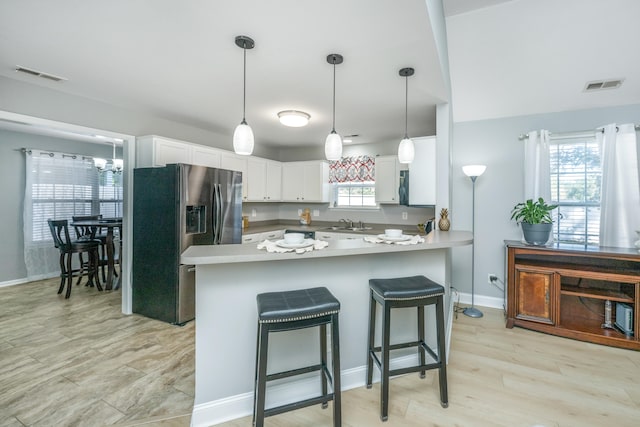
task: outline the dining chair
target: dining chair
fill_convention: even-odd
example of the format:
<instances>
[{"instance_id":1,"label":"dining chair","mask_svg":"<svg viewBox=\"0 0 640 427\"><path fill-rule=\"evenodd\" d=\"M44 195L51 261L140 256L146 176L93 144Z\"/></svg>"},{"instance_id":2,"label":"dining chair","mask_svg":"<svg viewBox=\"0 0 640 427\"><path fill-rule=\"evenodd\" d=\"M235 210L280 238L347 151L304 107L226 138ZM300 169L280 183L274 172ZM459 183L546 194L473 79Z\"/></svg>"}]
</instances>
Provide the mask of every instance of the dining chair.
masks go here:
<instances>
[{"instance_id":1,"label":"dining chair","mask_svg":"<svg viewBox=\"0 0 640 427\"><path fill-rule=\"evenodd\" d=\"M103 282L106 281L105 268L108 263L106 247L107 234L99 227L86 225L82 226L74 225L77 240L99 240L100 242L98 265L99 264ZM98 221L102 219L102 214L96 215L72 216L72 222L83 221ZM83 260L82 254L79 254L81 264L84 265L87 263ZM78 283L81 281L81 275L78 279Z\"/></svg>"},{"instance_id":2,"label":"dining chair","mask_svg":"<svg viewBox=\"0 0 640 427\"><path fill-rule=\"evenodd\" d=\"M48 223L54 242L55 247L60 251L60 275L61 279L58 294L61 294L66 284L67 288L65 298L66 299L70 298L73 277L79 277L78 284L81 277L86 275L88 278L88 285L91 286L95 285L100 292L102 289L98 275L98 264L100 241L88 239L80 240L71 240L67 220L56 220L48 219ZM78 268L74 269L72 265L73 257L76 254L88 254L88 263L81 262Z\"/></svg>"}]
</instances>

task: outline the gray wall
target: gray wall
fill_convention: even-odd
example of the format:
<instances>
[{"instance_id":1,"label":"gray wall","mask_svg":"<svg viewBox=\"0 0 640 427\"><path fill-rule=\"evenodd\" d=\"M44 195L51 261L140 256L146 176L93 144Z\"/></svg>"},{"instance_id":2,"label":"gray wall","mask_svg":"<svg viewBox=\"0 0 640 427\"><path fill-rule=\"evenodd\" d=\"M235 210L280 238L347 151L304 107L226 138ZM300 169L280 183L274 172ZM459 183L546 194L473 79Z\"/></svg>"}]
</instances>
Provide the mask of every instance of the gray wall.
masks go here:
<instances>
[{"instance_id":1,"label":"gray wall","mask_svg":"<svg viewBox=\"0 0 640 427\"><path fill-rule=\"evenodd\" d=\"M112 157L112 149L110 145L93 144L77 141L66 140L31 134L0 130L0 193L4 197L0 206L0 234L2 238L0 242L0 283L5 282L18 281L26 277L26 269L24 259L23 219L25 175L25 160L20 148L33 148L75 154L108 158Z\"/></svg>"},{"instance_id":2,"label":"gray wall","mask_svg":"<svg viewBox=\"0 0 640 427\"><path fill-rule=\"evenodd\" d=\"M472 183L463 173L461 167L467 164L487 164L487 171L476 180L475 225L475 291L476 295L502 298L502 291L487 283L488 273L495 273L504 283L504 239L521 239L520 229L510 218L510 212L514 205L523 200L523 161L524 147L518 136L533 130L547 129L553 132L565 132L591 130L609 123L640 123L640 104L627 106L554 113L478 121L454 123L452 148L453 156L452 176L453 196L450 216L453 229L471 229ZM455 249L453 260L453 286L463 292L471 293L470 270L471 249L467 248Z\"/></svg>"}]
</instances>

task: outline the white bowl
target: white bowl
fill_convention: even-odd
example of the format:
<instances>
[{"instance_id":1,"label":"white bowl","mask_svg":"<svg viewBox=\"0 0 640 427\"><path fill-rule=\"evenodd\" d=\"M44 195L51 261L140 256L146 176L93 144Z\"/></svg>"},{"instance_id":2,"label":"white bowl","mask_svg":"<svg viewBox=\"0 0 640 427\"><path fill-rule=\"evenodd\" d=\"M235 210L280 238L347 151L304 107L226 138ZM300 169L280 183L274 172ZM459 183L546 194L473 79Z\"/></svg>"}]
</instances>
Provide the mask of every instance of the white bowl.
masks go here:
<instances>
[{"instance_id":1,"label":"white bowl","mask_svg":"<svg viewBox=\"0 0 640 427\"><path fill-rule=\"evenodd\" d=\"M397 237L401 237L402 235L402 230L400 229L385 229L385 236L390 237L396 238Z\"/></svg>"},{"instance_id":2,"label":"white bowl","mask_svg":"<svg viewBox=\"0 0 640 427\"><path fill-rule=\"evenodd\" d=\"M284 234L284 239L285 243L290 244L298 244L303 242L304 240L304 234L302 233L288 233Z\"/></svg>"}]
</instances>

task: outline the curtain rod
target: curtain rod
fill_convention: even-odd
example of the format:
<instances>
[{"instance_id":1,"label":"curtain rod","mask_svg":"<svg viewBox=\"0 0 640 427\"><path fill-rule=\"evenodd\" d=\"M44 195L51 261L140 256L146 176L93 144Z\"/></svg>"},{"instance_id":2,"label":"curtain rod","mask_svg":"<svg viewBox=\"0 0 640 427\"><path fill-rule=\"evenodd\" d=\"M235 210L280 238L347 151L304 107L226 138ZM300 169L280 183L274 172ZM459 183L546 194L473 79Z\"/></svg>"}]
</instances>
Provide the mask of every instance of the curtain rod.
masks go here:
<instances>
[{"instance_id":1,"label":"curtain rod","mask_svg":"<svg viewBox=\"0 0 640 427\"><path fill-rule=\"evenodd\" d=\"M549 133L550 137L554 136L558 138L562 138L580 137L584 135L594 134L598 132L604 133L604 129L599 129L597 130L593 130L577 131L571 132ZM526 134L520 134L518 138L520 140L528 139L529 137L528 133ZM634 129L637 131L640 131L640 125L634 125Z\"/></svg>"}]
</instances>

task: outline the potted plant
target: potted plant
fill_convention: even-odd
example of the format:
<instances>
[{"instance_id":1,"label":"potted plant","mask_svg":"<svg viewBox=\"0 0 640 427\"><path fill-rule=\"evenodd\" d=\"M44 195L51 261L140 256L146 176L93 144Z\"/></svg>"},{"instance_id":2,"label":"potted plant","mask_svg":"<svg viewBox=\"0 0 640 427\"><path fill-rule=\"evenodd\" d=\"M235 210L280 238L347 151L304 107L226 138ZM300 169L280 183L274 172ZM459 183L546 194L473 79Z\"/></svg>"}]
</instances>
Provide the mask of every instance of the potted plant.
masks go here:
<instances>
[{"instance_id":1,"label":"potted plant","mask_svg":"<svg viewBox=\"0 0 640 427\"><path fill-rule=\"evenodd\" d=\"M535 245L544 245L548 241L553 225L553 221L551 215L551 211L555 209L559 205L548 205L541 196L537 201L530 199L515 205L512 211L511 219L521 224L525 241L530 244Z\"/></svg>"}]
</instances>

